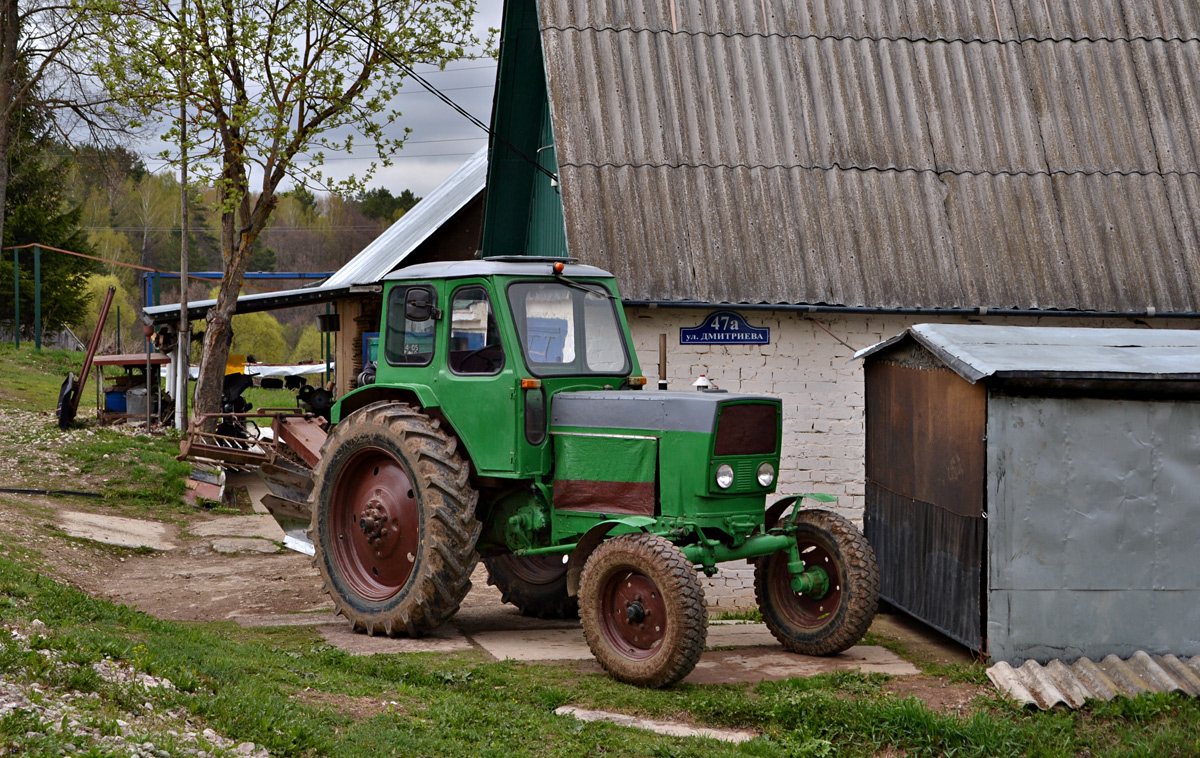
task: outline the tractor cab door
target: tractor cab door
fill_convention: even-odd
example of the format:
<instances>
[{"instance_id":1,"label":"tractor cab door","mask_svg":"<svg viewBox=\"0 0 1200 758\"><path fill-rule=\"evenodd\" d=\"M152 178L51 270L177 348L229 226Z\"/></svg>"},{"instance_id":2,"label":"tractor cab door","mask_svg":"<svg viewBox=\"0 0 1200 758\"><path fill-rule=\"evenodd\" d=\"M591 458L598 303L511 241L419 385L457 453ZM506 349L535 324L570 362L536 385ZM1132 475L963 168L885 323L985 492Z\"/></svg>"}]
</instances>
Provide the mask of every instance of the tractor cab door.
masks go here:
<instances>
[{"instance_id":1,"label":"tractor cab door","mask_svg":"<svg viewBox=\"0 0 1200 758\"><path fill-rule=\"evenodd\" d=\"M444 413L468 448L475 469L480 475L511 476L514 469L517 440L517 384L515 366L502 339L491 294L483 283L450 282L447 315L447 358L439 380L438 394Z\"/></svg>"}]
</instances>

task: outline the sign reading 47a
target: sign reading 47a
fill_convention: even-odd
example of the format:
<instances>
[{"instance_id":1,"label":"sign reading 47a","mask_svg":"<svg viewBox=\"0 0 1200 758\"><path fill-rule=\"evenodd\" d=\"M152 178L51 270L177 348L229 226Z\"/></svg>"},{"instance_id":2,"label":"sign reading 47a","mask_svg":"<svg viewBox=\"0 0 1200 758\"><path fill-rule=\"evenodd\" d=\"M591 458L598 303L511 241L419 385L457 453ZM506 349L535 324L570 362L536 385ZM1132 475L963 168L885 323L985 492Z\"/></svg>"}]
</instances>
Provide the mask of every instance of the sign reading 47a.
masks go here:
<instances>
[{"instance_id":1,"label":"sign reading 47a","mask_svg":"<svg viewBox=\"0 0 1200 758\"><path fill-rule=\"evenodd\" d=\"M709 315L702 324L694 327L680 327L680 344L770 344L770 327L753 327L739 314L733 311L718 311Z\"/></svg>"}]
</instances>

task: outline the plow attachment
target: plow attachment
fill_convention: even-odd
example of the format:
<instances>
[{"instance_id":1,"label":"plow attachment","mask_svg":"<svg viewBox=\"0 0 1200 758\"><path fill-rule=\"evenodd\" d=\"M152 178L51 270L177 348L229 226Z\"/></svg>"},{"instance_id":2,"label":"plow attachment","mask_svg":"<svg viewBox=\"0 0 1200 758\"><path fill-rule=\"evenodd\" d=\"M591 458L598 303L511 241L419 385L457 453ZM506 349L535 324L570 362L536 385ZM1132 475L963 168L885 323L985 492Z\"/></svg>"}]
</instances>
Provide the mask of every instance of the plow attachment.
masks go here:
<instances>
[{"instance_id":1,"label":"plow attachment","mask_svg":"<svg viewBox=\"0 0 1200 758\"><path fill-rule=\"evenodd\" d=\"M310 517L308 499L313 487L312 470L319 460L328 424L323 418L289 409L264 409L253 414L215 414L198 418L181 444L179 460L219 469L257 473L270 492L262 498L262 503L285 532L284 546L299 552L313 555L313 547L307 532ZM253 421L247 422L250 416L257 418L269 417L273 420L269 429L260 429ZM215 432L201 432L205 421L219 416L219 422Z\"/></svg>"}]
</instances>

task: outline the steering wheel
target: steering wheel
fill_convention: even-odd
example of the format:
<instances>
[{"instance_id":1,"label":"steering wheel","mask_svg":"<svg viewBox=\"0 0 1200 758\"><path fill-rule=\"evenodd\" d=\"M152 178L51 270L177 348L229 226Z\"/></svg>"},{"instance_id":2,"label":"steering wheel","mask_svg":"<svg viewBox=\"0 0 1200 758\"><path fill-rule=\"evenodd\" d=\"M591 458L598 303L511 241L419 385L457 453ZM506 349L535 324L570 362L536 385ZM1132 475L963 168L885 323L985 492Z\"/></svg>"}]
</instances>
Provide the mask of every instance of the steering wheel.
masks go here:
<instances>
[{"instance_id":1,"label":"steering wheel","mask_svg":"<svg viewBox=\"0 0 1200 758\"><path fill-rule=\"evenodd\" d=\"M502 349L501 343L490 343L478 348L461 354L457 357L456 361L459 371L464 371L466 366L470 359L489 350Z\"/></svg>"}]
</instances>

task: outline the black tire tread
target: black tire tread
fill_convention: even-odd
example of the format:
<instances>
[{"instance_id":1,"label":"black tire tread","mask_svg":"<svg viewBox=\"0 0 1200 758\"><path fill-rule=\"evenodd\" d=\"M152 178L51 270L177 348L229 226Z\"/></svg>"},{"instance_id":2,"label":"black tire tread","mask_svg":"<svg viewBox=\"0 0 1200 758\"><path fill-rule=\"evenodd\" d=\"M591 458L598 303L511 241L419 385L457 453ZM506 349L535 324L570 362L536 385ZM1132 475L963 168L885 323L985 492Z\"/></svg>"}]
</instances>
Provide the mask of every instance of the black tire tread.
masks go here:
<instances>
[{"instance_id":1,"label":"black tire tread","mask_svg":"<svg viewBox=\"0 0 1200 758\"><path fill-rule=\"evenodd\" d=\"M573 619L578 617L578 597L567 593L565 565L561 579L552 584L542 585L531 584L516 574L508 565L509 555L505 554L482 559L488 571L487 583L500 590L502 602L513 605L525 616L546 619Z\"/></svg>"},{"instance_id":2,"label":"black tire tread","mask_svg":"<svg viewBox=\"0 0 1200 758\"><path fill-rule=\"evenodd\" d=\"M579 599L582 624L588 645L600 665L617 680L649 688L666 687L683 679L694 669L706 646L708 617L703 590L693 565L673 543L661 536L645 533L621 535L602 542L589 557L581 575ZM642 662L626 658L607 643L599 619L599 593L604 579L610 569L630 565L653 579L667 604L668 624L674 621L678 630L678 639L671 646L671 626L660 654Z\"/></svg>"},{"instance_id":3,"label":"black tire tread","mask_svg":"<svg viewBox=\"0 0 1200 758\"><path fill-rule=\"evenodd\" d=\"M860 530L845 517L830 511L819 509L806 509L799 514L802 527L825 532L836 547L842 575L843 600L833 624L814 638L799 636L771 611L772 600L768 590L768 570L772 560L786 560L782 553L758 558L755 570L755 596L765 623L775 638L789 651L805 655L824 656L837 654L857 644L866 633L874 619L878 607L879 573L874 551Z\"/></svg>"},{"instance_id":4,"label":"black tire tread","mask_svg":"<svg viewBox=\"0 0 1200 758\"><path fill-rule=\"evenodd\" d=\"M479 556L474 550L482 527L474 516L478 495L469 483L469 465L457 454L458 440L442 431L438 422L406 404L382 400L360 408L336 426L322 448L320 460L313 473L314 487L309 499L312 517L309 533L315 547L314 564L322 574L325 592L332 598L337 612L347 618L356 631L393 636L402 633L410 637L424 636L454 615L471 587L470 576ZM371 612L356 608L341 592L326 565L318 533L320 487L336 448L367 427L374 427L397 440L408 455L417 480L412 487L424 489L427 531L420 548L424 556L415 566L402 602L385 611Z\"/></svg>"}]
</instances>

